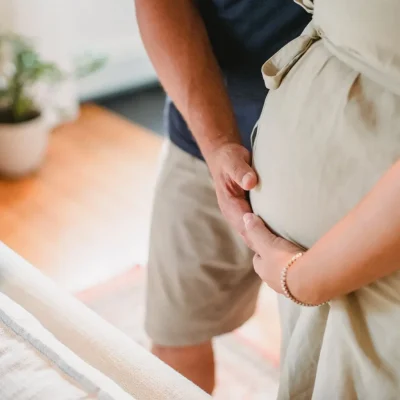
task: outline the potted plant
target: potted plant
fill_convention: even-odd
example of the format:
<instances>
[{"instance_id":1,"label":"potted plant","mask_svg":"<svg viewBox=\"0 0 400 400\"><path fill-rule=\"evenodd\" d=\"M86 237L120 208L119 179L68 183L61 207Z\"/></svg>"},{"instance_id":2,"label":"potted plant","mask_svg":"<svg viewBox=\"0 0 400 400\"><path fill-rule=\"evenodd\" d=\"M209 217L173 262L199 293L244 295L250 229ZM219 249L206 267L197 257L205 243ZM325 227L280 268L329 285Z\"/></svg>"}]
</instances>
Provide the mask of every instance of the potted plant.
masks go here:
<instances>
[{"instance_id":1,"label":"potted plant","mask_svg":"<svg viewBox=\"0 0 400 400\"><path fill-rule=\"evenodd\" d=\"M48 140L51 128L46 122L41 109L35 100L35 89L41 85L49 88L65 79L66 75L55 63L44 60L31 42L26 38L14 34L10 35L0 35L0 175L8 177L19 177L33 172L41 165L47 149ZM104 60L94 59L79 66L75 74L79 77L86 75L100 68Z\"/></svg>"}]
</instances>

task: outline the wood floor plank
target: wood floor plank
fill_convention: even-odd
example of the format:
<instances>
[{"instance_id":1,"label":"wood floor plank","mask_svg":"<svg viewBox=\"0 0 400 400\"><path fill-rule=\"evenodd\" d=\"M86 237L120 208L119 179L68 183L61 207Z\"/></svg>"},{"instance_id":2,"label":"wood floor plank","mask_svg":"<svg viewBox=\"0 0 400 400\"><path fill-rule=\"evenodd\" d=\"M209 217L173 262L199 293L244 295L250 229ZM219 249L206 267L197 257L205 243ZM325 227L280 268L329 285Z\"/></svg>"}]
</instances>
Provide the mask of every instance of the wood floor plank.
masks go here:
<instances>
[{"instance_id":1,"label":"wood floor plank","mask_svg":"<svg viewBox=\"0 0 400 400\"><path fill-rule=\"evenodd\" d=\"M94 105L85 105L77 121L59 128L52 134L46 162L36 175L19 181L0 180L0 239L62 285L71 290L80 290L115 275L136 264L146 262L149 224L152 198L162 140L154 134Z\"/></svg>"}]
</instances>

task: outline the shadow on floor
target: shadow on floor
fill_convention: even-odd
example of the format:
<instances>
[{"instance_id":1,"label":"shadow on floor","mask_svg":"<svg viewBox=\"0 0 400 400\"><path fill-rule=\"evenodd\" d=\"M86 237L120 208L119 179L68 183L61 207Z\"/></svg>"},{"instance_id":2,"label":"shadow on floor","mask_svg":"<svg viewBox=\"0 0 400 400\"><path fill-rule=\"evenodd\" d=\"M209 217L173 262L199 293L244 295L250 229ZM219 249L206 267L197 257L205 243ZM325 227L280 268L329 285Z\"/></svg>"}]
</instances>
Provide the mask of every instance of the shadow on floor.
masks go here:
<instances>
[{"instance_id":1,"label":"shadow on floor","mask_svg":"<svg viewBox=\"0 0 400 400\"><path fill-rule=\"evenodd\" d=\"M137 124L145 127L160 135L164 135L163 122L163 112L165 97L165 93L159 85L155 86L149 87L114 95L106 98L95 100L96 104L104 107L124 117Z\"/></svg>"}]
</instances>

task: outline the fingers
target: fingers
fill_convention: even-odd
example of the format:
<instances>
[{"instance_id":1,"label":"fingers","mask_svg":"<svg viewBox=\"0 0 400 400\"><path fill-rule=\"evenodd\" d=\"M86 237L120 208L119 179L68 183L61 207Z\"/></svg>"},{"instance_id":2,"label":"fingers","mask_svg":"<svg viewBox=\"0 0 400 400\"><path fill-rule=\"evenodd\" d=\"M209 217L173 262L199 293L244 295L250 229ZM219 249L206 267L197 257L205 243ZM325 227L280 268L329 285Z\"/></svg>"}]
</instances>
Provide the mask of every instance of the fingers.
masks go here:
<instances>
[{"instance_id":1,"label":"fingers","mask_svg":"<svg viewBox=\"0 0 400 400\"><path fill-rule=\"evenodd\" d=\"M267 253L270 245L276 237L265 225L261 218L251 213L248 213L244 215L243 219L245 227L245 235L247 239L251 244L251 248L258 254L262 256Z\"/></svg>"},{"instance_id":2,"label":"fingers","mask_svg":"<svg viewBox=\"0 0 400 400\"><path fill-rule=\"evenodd\" d=\"M253 266L255 271L260 278L263 279L263 271L264 273L262 266L262 258L257 254L255 254L253 258Z\"/></svg>"},{"instance_id":3,"label":"fingers","mask_svg":"<svg viewBox=\"0 0 400 400\"><path fill-rule=\"evenodd\" d=\"M231 223L234 227L242 236L246 236L246 232L244 220L244 215L245 215L251 212L251 208L249 202L244 198L235 198L231 197L233 198L228 199L228 203L227 207L224 207L226 212L225 216Z\"/></svg>"},{"instance_id":4,"label":"fingers","mask_svg":"<svg viewBox=\"0 0 400 400\"><path fill-rule=\"evenodd\" d=\"M227 167L227 172L231 179L244 190L248 191L254 188L257 184L257 176L255 172L251 166L250 166L245 157L241 158L239 157L235 159L235 162L230 163Z\"/></svg>"},{"instance_id":5,"label":"fingers","mask_svg":"<svg viewBox=\"0 0 400 400\"><path fill-rule=\"evenodd\" d=\"M241 180L241 183L237 182L244 190L248 191L254 189L257 184L257 176L253 169L249 168L252 170L250 170L244 174Z\"/></svg>"}]
</instances>

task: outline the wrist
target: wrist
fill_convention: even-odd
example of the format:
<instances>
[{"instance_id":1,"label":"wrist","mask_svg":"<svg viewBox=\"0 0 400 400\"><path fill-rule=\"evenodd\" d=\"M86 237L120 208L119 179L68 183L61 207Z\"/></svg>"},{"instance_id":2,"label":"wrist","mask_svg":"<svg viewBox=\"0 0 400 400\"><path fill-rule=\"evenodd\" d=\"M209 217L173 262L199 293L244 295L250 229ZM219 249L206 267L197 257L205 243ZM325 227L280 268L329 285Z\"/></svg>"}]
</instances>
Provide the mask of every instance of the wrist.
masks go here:
<instances>
[{"instance_id":1,"label":"wrist","mask_svg":"<svg viewBox=\"0 0 400 400\"><path fill-rule=\"evenodd\" d=\"M240 137L232 136L228 135L222 137L210 139L201 144L200 145L204 158L209 158L218 153L221 149L236 146L242 146Z\"/></svg>"},{"instance_id":2,"label":"wrist","mask_svg":"<svg viewBox=\"0 0 400 400\"><path fill-rule=\"evenodd\" d=\"M307 265L307 258L305 253L292 267L288 269L286 279L287 286L292 296L296 299L303 303L314 305L320 305L330 300L327 296L328 293L323 289L323 284L317 280L318 274L313 274L311 277Z\"/></svg>"},{"instance_id":3,"label":"wrist","mask_svg":"<svg viewBox=\"0 0 400 400\"><path fill-rule=\"evenodd\" d=\"M217 169L225 164L230 162L240 155L242 159L245 158L248 151L241 143L240 140L234 140L228 139L214 142L211 147L201 148L203 156L209 167L212 172L216 166Z\"/></svg>"}]
</instances>

